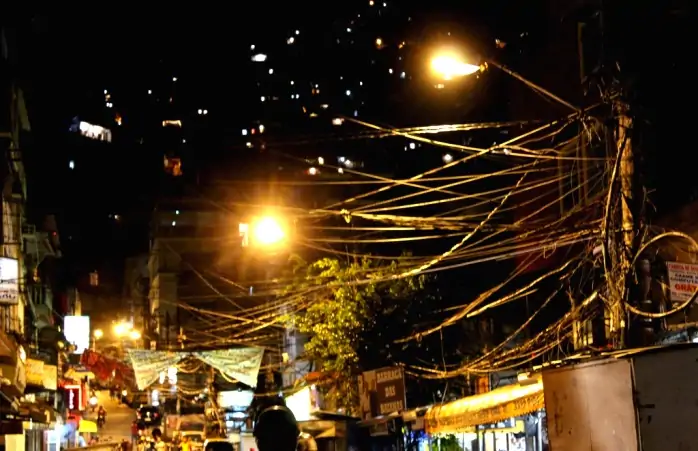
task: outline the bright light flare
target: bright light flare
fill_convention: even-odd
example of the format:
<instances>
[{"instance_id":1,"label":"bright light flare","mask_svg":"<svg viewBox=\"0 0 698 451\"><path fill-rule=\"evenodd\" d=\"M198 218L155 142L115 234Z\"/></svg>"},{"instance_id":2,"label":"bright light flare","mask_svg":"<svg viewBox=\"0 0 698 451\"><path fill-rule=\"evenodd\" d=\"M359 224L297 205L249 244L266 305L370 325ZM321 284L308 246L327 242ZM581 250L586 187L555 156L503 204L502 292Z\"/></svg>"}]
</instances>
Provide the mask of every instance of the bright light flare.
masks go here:
<instances>
[{"instance_id":1,"label":"bright light flare","mask_svg":"<svg viewBox=\"0 0 698 451\"><path fill-rule=\"evenodd\" d=\"M141 337L141 333L135 330L131 330L133 331L130 331L129 336L131 340L139 340Z\"/></svg>"},{"instance_id":2,"label":"bright light flare","mask_svg":"<svg viewBox=\"0 0 698 451\"><path fill-rule=\"evenodd\" d=\"M118 323L114 325L113 329L114 333L117 337L120 337L126 335L130 330L130 326L128 323L122 322L123 323Z\"/></svg>"},{"instance_id":3,"label":"bright light flare","mask_svg":"<svg viewBox=\"0 0 698 451\"><path fill-rule=\"evenodd\" d=\"M280 221L273 217L263 217L254 226L254 237L257 242L263 245L275 245L280 243L285 239L286 234Z\"/></svg>"},{"instance_id":4,"label":"bright light flare","mask_svg":"<svg viewBox=\"0 0 698 451\"><path fill-rule=\"evenodd\" d=\"M104 334L103 330L99 329L96 329L93 333L95 339L100 339L102 338Z\"/></svg>"},{"instance_id":5,"label":"bright light flare","mask_svg":"<svg viewBox=\"0 0 698 451\"><path fill-rule=\"evenodd\" d=\"M454 78L471 75L481 70L480 66L464 62L461 58L454 54L440 54L433 58L431 62L431 67L434 74L446 80L450 80Z\"/></svg>"}]
</instances>

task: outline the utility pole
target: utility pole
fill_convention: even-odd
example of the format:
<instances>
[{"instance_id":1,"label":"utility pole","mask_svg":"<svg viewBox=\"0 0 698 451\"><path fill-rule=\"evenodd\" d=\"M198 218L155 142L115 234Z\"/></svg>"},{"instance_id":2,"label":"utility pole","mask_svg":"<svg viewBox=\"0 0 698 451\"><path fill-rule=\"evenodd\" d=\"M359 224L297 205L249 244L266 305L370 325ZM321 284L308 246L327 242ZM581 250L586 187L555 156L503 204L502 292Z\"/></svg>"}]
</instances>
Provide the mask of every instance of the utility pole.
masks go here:
<instances>
[{"instance_id":1,"label":"utility pole","mask_svg":"<svg viewBox=\"0 0 698 451\"><path fill-rule=\"evenodd\" d=\"M579 137L577 143L577 157L581 160L577 175L577 181L579 188L579 197L578 202L583 206L587 206L589 198L588 187L587 183L589 179L588 170L588 152L584 119L585 118L581 117L579 127ZM572 338L574 350L579 350L584 349L588 344L588 338L587 322L576 320L573 325ZM586 70L584 60L584 48L583 33L585 25L582 21L577 23L577 43L580 83L580 87L583 87L586 79ZM560 177L560 188L559 193L562 203L564 194L563 188L564 182ZM558 171L560 174L563 161L558 161ZM572 308L576 308L576 301L572 297ZM528 305L527 307L527 318L528 316Z\"/></svg>"},{"instance_id":2,"label":"utility pole","mask_svg":"<svg viewBox=\"0 0 698 451\"><path fill-rule=\"evenodd\" d=\"M219 407L217 398L217 394L215 388L215 368L210 365L210 369L208 381L208 396L210 405L216 422L219 428L219 432L221 437L225 436L226 431L225 427L225 423L221 420Z\"/></svg>"},{"instance_id":3,"label":"utility pole","mask_svg":"<svg viewBox=\"0 0 698 451\"><path fill-rule=\"evenodd\" d=\"M636 193L635 172L635 155L632 140L632 131L633 121L629 114L627 104L618 99L613 104L613 112L616 119L615 142L619 165L621 217L620 222L621 227L620 238L616 244L614 252L617 256L613 264L618 266L608 270L618 273L619 278L610 308L610 343L616 349L623 349L626 344L625 338L627 326L624 303L630 301L626 298L631 291L633 280L633 263L639 214L637 210L638 200ZM615 189L612 185L608 189Z\"/></svg>"}]
</instances>

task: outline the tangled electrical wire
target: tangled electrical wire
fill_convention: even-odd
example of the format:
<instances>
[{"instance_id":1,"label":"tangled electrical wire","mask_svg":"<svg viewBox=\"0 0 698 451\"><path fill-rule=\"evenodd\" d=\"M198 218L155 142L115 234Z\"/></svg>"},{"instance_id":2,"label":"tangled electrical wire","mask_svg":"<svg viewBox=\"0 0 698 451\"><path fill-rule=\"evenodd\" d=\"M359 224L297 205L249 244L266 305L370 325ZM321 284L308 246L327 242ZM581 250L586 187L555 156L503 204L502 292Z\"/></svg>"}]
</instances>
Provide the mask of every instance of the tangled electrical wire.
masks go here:
<instances>
[{"instance_id":1,"label":"tangled electrical wire","mask_svg":"<svg viewBox=\"0 0 698 451\"><path fill-rule=\"evenodd\" d=\"M665 237L683 238L698 250L698 244L686 235L671 231L649 239L644 232L638 235L644 243L628 255L627 246L620 246L628 232L620 222L623 198L619 193L619 170L625 138L618 139L618 151L612 155L597 150L605 147L603 124L584 113L579 112L550 123L527 124L530 129L500 144L483 148L432 139L433 135L492 128L522 127L521 123L472 124L393 129L344 117L371 130L355 139L398 137L456 153L460 156L412 177L397 179L322 162L322 167L343 172L350 180L320 182L369 189L314 209L295 204L282 207L297 225L294 243L310 252L342 258L359 258L394 262L391 273L379 272L369 267L357 272L355 280L341 284L357 286L464 268L488 262L513 261L515 268L506 278L459 306L444 310L450 313L435 325L415 325L415 330L394 342L407 347L464 320L518 300L536 291L544 302L501 342L478 356L456 364L426 365L398 361L411 376L433 379L447 379L466 374L494 372L526 366L558 349L576 333L575 327L598 316L598 304L648 318L666 317L686 307L698 296L698 292L682 305L663 313L645 312L627 302L627 281L636 258ZM294 286L292 276L284 275L245 282L245 287L214 268L188 266L210 293L181 297L176 304L201 326L188 332L188 346L221 346L250 345L267 347L276 357L266 367L283 367L293 363L282 361L285 321L337 287L333 282ZM522 341L523 331L554 301L562 297L570 300L567 312L533 336ZM564 264L547 264L553 268L520 287L515 284L531 268L559 252L565 252ZM589 292L571 287L581 279L598 281ZM404 248L441 249L432 255L416 252L404 255ZM478 162L495 157L496 164L487 171L478 170ZM223 300L230 307L224 310L206 306ZM579 152L582 139L595 152ZM316 182L297 181L286 184L308 185ZM231 207L209 200L224 211ZM379 253L365 251L369 249L382 249Z\"/></svg>"}]
</instances>

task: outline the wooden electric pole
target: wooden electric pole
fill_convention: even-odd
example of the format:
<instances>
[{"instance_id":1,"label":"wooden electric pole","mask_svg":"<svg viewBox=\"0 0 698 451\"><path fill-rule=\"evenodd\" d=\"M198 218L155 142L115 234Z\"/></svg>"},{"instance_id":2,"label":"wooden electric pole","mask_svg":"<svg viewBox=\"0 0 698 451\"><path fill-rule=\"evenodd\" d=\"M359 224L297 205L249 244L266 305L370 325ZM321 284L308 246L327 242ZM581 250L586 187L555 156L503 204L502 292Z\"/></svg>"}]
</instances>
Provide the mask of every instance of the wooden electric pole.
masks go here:
<instances>
[{"instance_id":1,"label":"wooden electric pole","mask_svg":"<svg viewBox=\"0 0 698 451\"><path fill-rule=\"evenodd\" d=\"M610 311L610 342L616 350L625 348L627 324L624 305L631 290L633 279L633 265L639 219L638 202L635 168L635 155L632 137L632 131L633 121L629 113L627 104L617 100L613 105L616 129L614 138L619 161L620 195L620 234L614 233L614 254L617 256L610 271L619 279L614 281L617 288L611 300ZM615 189L612 185L608 189Z\"/></svg>"}]
</instances>

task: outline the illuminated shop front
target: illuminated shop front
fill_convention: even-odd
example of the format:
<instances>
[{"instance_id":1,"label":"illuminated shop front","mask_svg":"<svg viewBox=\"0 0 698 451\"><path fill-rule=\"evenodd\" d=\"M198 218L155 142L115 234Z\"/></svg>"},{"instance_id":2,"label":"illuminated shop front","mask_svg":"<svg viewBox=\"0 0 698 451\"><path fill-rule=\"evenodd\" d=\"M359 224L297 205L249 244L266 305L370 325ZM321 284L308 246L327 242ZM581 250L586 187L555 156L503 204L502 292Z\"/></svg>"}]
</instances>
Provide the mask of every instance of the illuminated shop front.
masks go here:
<instances>
[{"instance_id":1,"label":"illuminated shop front","mask_svg":"<svg viewBox=\"0 0 698 451\"><path fill-rule=\"evenodd\" d=\"M24 396L20 405L20 411L30 421L24 421L25 449L29 451L57 451L60 445L59 437L56 431L60 426L62 421L55 408L58 385L57 380L57 365L51 364L37 358L28 358L26 362L26 370L27 384Z\"/></svg>"},{"instance_id":2,"label":"illuminated shop front","mask_svg":"<svg viewBox=\"0 0 698 451\"><path fill-rule=\"evenodd\" d=\"M429 435L429 443L437 448L448 440L455 440L464 451L496 451L502 449L513 451L541 450L544 418L544 404L543 383L540 376L533 376L515 384L502 387L483 394L467 397L446 404L430 407L423 418L424 431Z\"/></svg>"},{"instance_id":3,"label":"illuminated shop front","mask_svg":"<svg viewBox=\"0 0 698 451\"><path fill-rule=\"evenodd\" d=\"M225 425L227 437L234 443L239 443L241 440L240 434L247 430L248 410L254 398L254 393L250 390L234 390L230 391L222 391L218 393L218 406L222 414Z\"/></svg>"},{"instance_id":4,"label":"illuminated shop front","mask_svg":"<svg viewBox=\"0 0 698 451\"><path fill-rule=\"evenodd\" d=\"M344 451L354 448L362 448L358 444L359 431L357 419L340 414L321 410L323 400L315 385L311 385L301 389L294 393L285 397L286 406L292 411L297 420L307 446L323 451Z\"/></svg>"}]
</instances>

